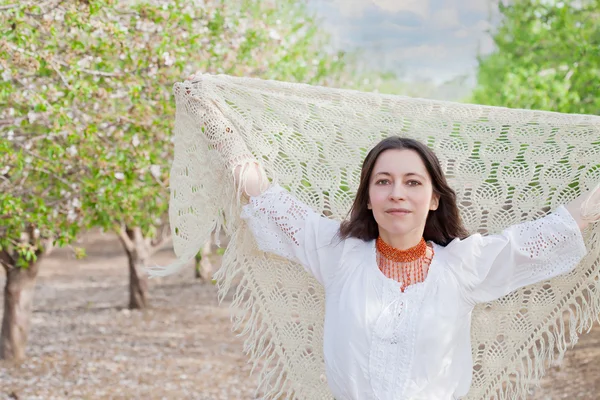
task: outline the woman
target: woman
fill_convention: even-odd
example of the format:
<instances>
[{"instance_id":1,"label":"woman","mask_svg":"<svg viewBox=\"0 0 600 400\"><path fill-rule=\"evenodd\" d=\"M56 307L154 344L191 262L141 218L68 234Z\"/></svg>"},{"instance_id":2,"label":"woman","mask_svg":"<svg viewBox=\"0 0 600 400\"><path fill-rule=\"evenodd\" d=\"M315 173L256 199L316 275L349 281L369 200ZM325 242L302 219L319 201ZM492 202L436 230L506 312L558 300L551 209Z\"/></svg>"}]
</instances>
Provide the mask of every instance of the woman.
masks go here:
<instances>
[{"instance_id":1,"label":"woman","mask_svg":"<svg viewBox=\"0 0 600 400\"><path fill-rule=\"evenodd\" d=\"M410 139L390 137L377 144L365 158L356 197L348 220L342 223L323 217L276 184L269 184L259 163L228 159L225 147L220 150L233 170L236 184L249 200L241 212L261 249L300 263L324 286L326 299L323 348L328 386L336 399L456 399L468 393L471 382L472 368L470 336L471 313L476 304L497 299L523 286L546 280L572 270L587 252L580 232L587 224L580 211L588 193L541 219L516 225L497 235L468 235L461 222L454 192L448 185L436 156L427 146ZM226 127L229 141L243 147L243 141Z\"/></svg>"}]
</instances>

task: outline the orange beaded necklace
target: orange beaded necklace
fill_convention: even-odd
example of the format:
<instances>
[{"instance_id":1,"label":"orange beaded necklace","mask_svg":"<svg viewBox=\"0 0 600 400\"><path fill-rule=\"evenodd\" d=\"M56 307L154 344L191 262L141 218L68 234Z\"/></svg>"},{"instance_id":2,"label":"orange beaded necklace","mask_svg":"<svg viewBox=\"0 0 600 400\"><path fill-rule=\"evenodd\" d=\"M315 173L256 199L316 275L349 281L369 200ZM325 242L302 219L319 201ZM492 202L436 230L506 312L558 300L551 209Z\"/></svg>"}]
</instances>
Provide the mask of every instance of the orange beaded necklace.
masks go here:
<instances>
[{"instance_id":1,"label":"orange beaded necklace","mask_svg":"<svg viewBox=\"0 0 600 400\"><path fill-rule=\"evenodd\" d=\"M380 270L388 278L393 279L400 283L402 293L409 286L414 283L423 282L427 275L430 263L433 256L433 248L429 247L422 237L420 242L415 246L406 250L400 250L393 247L384 242L382 238L378 237L376 241L377 257L377 262Z\"/></svg>"}]
</instances>

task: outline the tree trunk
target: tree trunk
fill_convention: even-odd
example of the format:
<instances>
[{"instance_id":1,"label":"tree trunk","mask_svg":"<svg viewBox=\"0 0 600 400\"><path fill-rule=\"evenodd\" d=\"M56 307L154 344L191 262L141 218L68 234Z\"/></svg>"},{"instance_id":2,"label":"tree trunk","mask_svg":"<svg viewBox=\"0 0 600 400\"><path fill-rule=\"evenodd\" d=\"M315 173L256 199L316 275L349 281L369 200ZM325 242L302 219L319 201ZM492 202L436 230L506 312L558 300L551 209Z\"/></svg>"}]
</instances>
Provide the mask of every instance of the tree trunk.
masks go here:
<instances>
[{"instance_id":1,"label":"tree trunk","mask_svg":"<svg viewBox=\"0 0 600 400\"><path fill-rule=\"evenodd\" d=\"M209 282L212 278L213 268L210 259L210 255L212 252L212 240L208 240L205 244L199 253L195 256L195 277L199 279L204 282Z\"/></svg>"},{"instance_id":2,"label":"tree trunk","mask_svg":"<svg viewBox=\"0 0 600 400\"><path fill-rule=\"evenodd\" d=\"M145 309L148 305L148 280L145 272L143 271L148 267L147 258L138 256L134 258L135 254L129 254L130 292L129 309Z\"/></svg>"},{"instance_id":3,"label":"tree trunk","mask_svg":"<svg viewBox=\"0 0 600 400\"><path fill-rule=\"evenodd\" d=\"M6 271L6 282L4 292L4 312L0 337L0 359L11 360L9 361L20 362L25 359L26 347L29 332L31 311L36 281L39 269L39 259L25 268L16 267L12 261L12 257L5 251L1 251L0 256L2 259L2 263Z\"/></svg>"},{"instance_id":4,"label":"tree trunk","mask_svg":"<svg viewBox=\"0 0 600 400\"><path fill-rule=\"evenodd\" d=\"M121 231L119 235L120 239L127 254L129 269L129 291L130 295L129 302L129 309L145 309L148 305L148 278L145 271L148 265L152 250L151 246L144 237L142 231L138 226L134 228L127 228Z\"/></svg>"}]
</instances>

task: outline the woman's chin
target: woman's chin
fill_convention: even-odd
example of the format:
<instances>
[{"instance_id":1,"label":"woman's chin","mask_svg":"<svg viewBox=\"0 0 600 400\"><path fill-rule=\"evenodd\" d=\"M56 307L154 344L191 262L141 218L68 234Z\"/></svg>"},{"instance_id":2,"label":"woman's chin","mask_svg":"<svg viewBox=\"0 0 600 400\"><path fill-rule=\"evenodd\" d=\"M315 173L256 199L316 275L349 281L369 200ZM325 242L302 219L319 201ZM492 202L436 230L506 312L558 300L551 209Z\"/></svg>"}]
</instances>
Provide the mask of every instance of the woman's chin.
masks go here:
<instances>
[{"instance_id":1,"label":"woman's chin","mask_svg":"<svg viewBox=\"0 0 600 400\"><path fill-rule=\"evenodd\" d=\"M397 226L393 226L389 228L391 229L385 229L387 236L396 237L403 237L405 236L414 234L415 230L414 227L400 226L395 225Z\"/></svg>"}]
</instances>

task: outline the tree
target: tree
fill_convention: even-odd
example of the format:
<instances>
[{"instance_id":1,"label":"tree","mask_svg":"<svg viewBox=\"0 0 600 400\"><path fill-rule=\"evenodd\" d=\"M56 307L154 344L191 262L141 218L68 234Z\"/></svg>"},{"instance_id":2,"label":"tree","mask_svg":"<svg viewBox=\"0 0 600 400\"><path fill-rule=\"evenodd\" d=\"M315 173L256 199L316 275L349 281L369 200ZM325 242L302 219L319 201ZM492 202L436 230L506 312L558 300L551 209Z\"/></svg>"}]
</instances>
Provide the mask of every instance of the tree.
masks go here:
<instances>
[{"instance_id":1,"label":"tree","mask_svg":"<svg viewBox=\"0 0 600 400\"><path fill-rule=\"evenodd\" d=\"M14 16L23 12L19 5L0 6L0 27L2 34L0 41L0 65L2 79L0 85L0 262L5 270L7 279L4 290L4 310L0 340L0 358L19 361L24 358L33 293L39 268L38 262L41 256L48 253L54 245L64 245L72 241L83 224L81 189L78 178L85 170L85 161L78 157L74 146L79 140L76 130L79 126L77 114L65 112L56 112L55 102L63 95L44 84L46 77L60 68L60 64L48 60L45 56L32 57L34 50L29 46L26 33L18 28ZM60 127L67 124L75 125L74 130L65 130Z\"/></svg>"},{"instance_id":2,"label":"tree","mask_svg":"<svg viewBox=\"0 0 600 400\"><path fill-rule=\"evenodd\" d=\"M23 359L29 315L19 310L29 310L39 259L48 247L45 243L64 245L71 242L83 226L98 226L118 233L128 255L130 275L130 308L141 308L147 305L147 284L143 270L152 255L168 238L166 211L168 207L167 175L172 156L171 133L175 110L171 97L172 84L197 71L249 76L332 85L352 75L345 68L344 55L322 52L327 39L299 1L285 0L275 3L245 0L239 2L207 1L198 4L180 0L162 1L58 0L12 3L0 2L0 63L1 69L0 95L2 190L0 196L3 226L0 239L2 265L7 271L7 282L2 337L3 358Z\"/></svg>"},{"instance_id":3,"label":"tree","mask_svg":"<svg viewBox=\"0 0 600 400\"><path fill-rule=\"evenodd\" d=\"M516 0L507 5L499 4L502 20L493 36L497 51L479 59L478 83L471 100L476 103L511 107L547 110L568 113L600 114L600 97L598 93L598 77L600 73L600 0L566 0L558 1L536 0Z\"/></svg>"},{"instance_id":4,"label":"tree","mask_svg":"<svg viewBox=\"0 0 600 400\"><path fill-rule=\"evenodd\" d=\"M278 2L276 7L265 2L248 1L236 2L205 2L202 7L177 0L172 2L137 3L129 7L126 12L115 7L112 18L90 18L84 26L103 26L106 32L121 32L102 38L101 45L87 39L79 57L85 54L101 59L104 70L112 74L123 74L127 77L103 77L100 81L108 92L118 93L119 102L101 114L95 113L96 126L114 126L116 130L98 158L102 165L84 187L88 188L86 208L94 209L94 222L106 229L116 230L128 255L130 271L130 308L145 308L148 302L146 278L144 272L152 255L169 237L166 214L168 204L167 175L172 158L171 133L175 110L171 95L172 84L197 70L212 73L221 73L316 83L324 83L343 70L343 60L322 51L323 38L301 4L293 1ZM110 12L104 6L102 14ZM102 128L96 133L102 136Z\"/></svg>"}]
</instances>

